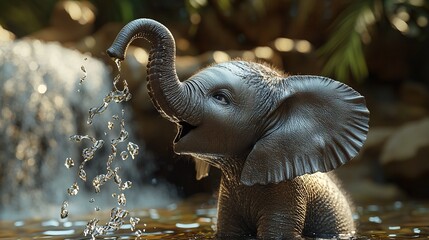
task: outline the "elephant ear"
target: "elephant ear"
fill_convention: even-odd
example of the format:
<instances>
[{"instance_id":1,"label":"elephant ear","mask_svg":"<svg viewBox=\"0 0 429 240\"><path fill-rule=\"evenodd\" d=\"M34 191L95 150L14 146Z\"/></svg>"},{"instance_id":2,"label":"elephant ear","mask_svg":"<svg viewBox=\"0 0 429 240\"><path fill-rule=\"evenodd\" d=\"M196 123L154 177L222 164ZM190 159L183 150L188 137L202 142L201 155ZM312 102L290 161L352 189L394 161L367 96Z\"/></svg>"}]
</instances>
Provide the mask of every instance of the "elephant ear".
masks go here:
<instances>
[{"instance_id":1,"label":"elephant ear","mask_svg":"<svg viewBox=\"0 0 429 240\"><path fill-rule=\"evenodd\" d=\"M327 172L340 166L356 156L365 141L369 126L369 112L366 107L364 97L348 86L328 78L316 76L292 76L286 78L282 83L284 93L276 109L271 112L267 124L267 129L264 136L257 141L247 158L241 174L241 182L246 185L276 183L309 173L322 172Z\"/></svg>"},{"instance_id":2,"label":"elephant ear","mask_svg":"<svg viewBox=\"0 0 429 240\"><path fill-rule=\"evenodd\" d=\"M198 159L194 159L195 163L196 174L196 178L197 180L201 180L203 178L208 176L209 171L210 167L209 163L205 162L204 160Z\"/></svg>"}]
</instances>

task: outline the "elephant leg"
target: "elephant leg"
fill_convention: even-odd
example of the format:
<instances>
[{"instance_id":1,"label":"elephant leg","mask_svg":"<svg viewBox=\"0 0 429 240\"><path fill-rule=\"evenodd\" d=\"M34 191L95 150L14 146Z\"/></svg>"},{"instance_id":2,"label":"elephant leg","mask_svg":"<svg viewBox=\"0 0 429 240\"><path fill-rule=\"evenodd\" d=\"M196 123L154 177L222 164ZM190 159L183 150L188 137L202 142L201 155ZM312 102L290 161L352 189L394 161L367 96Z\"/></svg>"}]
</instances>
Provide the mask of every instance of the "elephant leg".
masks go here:
<instances>
[{"instance_id":1,"label":"elephant leg","mask_svg":"<svg viewBox=\"0 0 429 240\"><path fill-rule=\"evenodd\" d=\"M302 235L303 224L299 223L298 219L290 219L290 215L286 216L283 214L277 213L262 217L258 222L257 235L258 239L306 239Z\"/></svg>"},{"instance_id":2,"label":"elephant leg","mask_svg":"<svg viewBox=\"0 0 429 240\"><path fill-rule=\"evenodd\" d=\"M256 229L251 230L245 222L249 219L244 218L239 213L237 202L232 199L228 191L225 191L225 189L221 188L219 193L218 204L217 228L216 231L216 239L251 239L251 235L252 236L256 237Z\"/></svg>"},{"instance_id":3,"label":"elephant leg","mask_svg":"<svg viewBox=\"0 0 429 240\"><path fill-rule=\"evenodd\" d=\"M244 226L243 220L241 216L239 216L235 213L235 209L228 208L224 204L218 211L217 227L216 232L216 239L243 239L244 237L247 239L252 236L252 232Z\"/></svg>"}]
</instances>

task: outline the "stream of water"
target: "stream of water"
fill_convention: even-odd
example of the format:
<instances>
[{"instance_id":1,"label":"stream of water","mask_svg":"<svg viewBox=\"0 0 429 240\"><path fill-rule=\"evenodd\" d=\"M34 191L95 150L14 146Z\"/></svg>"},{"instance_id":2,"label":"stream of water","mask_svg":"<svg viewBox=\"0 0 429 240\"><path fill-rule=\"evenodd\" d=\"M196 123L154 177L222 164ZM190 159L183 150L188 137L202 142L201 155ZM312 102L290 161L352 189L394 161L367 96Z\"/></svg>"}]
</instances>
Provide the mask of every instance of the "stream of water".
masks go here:
<instances>
[{"instance_id":1,"label":"stream of water","mask_svg":"<svg viewBox=\"0 0 429 240\"><path fill-rule=\"evenodd\" d=\"M76 134L69 137L70 142L80 143L86 141L90 143L89 147L83 148L79 166L76 170L76 178L73 184L66 190L71 200L64 200L60 209L60 215L61 219L66 219L69 215L68 206L73 197L79 194L80 185L84 185L89 180L85 169L85 165L94 158L97 152L105 145L105 141L109 141L110 145L110 153L105 161L105 171L101 170L97 175L93 177L91 182L95 194L100 193L103 186L110 181L117 185L117 189L110 193L113 198L117 200L117 206L112 207L106 223L103 223L99 217L94 217L87 221L82 235L89 236L94 239L97 235L103 235L116 232L124 225L128 224L130 231L134 233L137 237L142 235L143 231L137 228L140 218L131 215L129 211L125 208L127 202L126 191L132 187L132 181L122 179L120 163L117 163L118 158L125 162L128 159L135 159L139 152L139 146L129 140L129 135L125 125L125 110L122 108L120 116L116 114L112 116L112 120L107 122L106 131L113 131L119 124L119 129L116 137L104 140L98 139L94 136L80 134ZM132 97L126 79L121 79L120 70L121 72L120 61L115 61L119 72L113 81L113 89L105 95L101 104L97 107L90 108L88 114L87 125L91 126L97 116L103 114L109 107L110 103L121 103L129 101ZM73 170L75 162L71 157L66 158L64 165L68 169ZM79 85L82 85L87 76L86 68L82 64L81 69L84 75L80 78ZM119 146L126 144L125 150L120 151ZM90 204L96 201L95 196L89 199ZM123 89L119 90L118 83L122 83ZM95 212L100 211L100 207L96 205Z\"/></svg>"}]
</instances>

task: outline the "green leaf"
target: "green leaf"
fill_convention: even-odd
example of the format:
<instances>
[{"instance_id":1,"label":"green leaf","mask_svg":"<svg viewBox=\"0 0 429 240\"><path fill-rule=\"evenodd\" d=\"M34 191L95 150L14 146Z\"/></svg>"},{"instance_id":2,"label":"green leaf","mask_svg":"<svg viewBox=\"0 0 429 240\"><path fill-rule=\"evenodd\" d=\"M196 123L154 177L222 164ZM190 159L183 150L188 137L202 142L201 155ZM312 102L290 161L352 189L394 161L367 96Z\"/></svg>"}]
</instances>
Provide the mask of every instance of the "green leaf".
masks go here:
<instances>
[{"instance_id":1,"label":"green leaf","mask_svg":"<svg viewBox=\"0 0 429 240\"><path fill-rule=\"evenodd\" d=\"M367 21L368 17L368 11L373 11L374 2L378 0L355 0L352 5L342 13L334 24L336 31L333 32L330 38L322 47L318 49L318 54L323 58L327 59L321 74L332 76L342 82L349 82L350 76L357 81L361 81L368 76L368 71L363 50L363 44L361 40L362 31L366 30L367 28L366 24L372 24L373 22Z\"/></svg>"}]
</instances>

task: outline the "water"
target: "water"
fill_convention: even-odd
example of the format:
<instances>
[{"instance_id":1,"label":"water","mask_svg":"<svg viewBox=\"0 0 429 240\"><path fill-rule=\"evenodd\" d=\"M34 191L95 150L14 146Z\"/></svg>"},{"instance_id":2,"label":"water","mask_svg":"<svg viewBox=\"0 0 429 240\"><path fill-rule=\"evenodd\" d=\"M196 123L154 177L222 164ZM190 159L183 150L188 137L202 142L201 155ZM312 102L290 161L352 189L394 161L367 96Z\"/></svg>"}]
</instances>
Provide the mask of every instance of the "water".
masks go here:
<instances>
[{"instance_id":1,"label":"water","mask_svg":"<svg viewBox=\"0 0 429 240\"><path fill-rule=\"evenodd\" d=\"M92 179L92 186L97 194L101 192L101 187L111 180L117 185L119 193L112 193L112 197L116 198L117 204L121 207L112 207L110 214L110 218L105 224L101 224L99 218L93 218L88 221L83 232L83 236L90 236L94 239L96 236L117 231L128 221L131 226L132 231L136 230L137 218L129 217L129 211L123 208L127 203L127 199L124 191L132 188L132 180L122 181L120 174L120 166L114 167L114 163L117 156L118 147L122 144L126 144L126 150L120 151L120 157L123 161L127 160L129 155L131 155L131 159L135 159L138 154L139 146L129 140L129 135L125 125L125 110L121 109L121 119L116 114L112 115L112 121L107 121L107 127L108 131L114 131L114 121L118 122L120 127L118 136L115 138L110 138L110 153L105 162L105 172L100 173ZM91 126L94 122L96 116L104 113L109 107L111 103L120 103L129 101L131 97L126 79L122 80L123 89L120 91L117 85L121 79L120 72L120 61L116 61L117 67L120 73L114 78L113 85L113 89L105 95L103 100L100 106L90 108L88 114L87 125ZM70 141L77 143L84 141L89 141L92 146L82 149L82 160L76 173L78 178L82 181L83 185L87 180L87 175L85 169L85 165L94 158L97 152L105 146L105 141L89 135L80 135L76 134L69 137ZM79 185L75 181L72 186L67 189L68 196L76 196L79 192ZM70 212L67 210L68 202L64 201L60 209L60 214L61 218L67 218ZM81 69L84 75L80 80L79 84L81 87L87 76L86 68L82 65ZM70 158L66 158L65 168L71 169L75 162ZM142 234L141 230L137 230L135 234L139 236ZM100 207L96 206L94 211L100 211ZM90 203L96 202L94 198L91 198Z\"/></svg>"},{"instance_id":2,"label":"water","mask_svg":"<svg viewBox=\"0 0 429 240\"><path fill-rule=\"evenodd\" d=\"M176 195L161 179L157 179L158 184L152 184L150 180L156 165L142 142L137 142L131 130L129 134L123 126L132 128L127 120L132 118L131 113L123 103L131 96L122 86L109 94L112 90L112 76L109 69L99 61L76 51L64 48L55 43L44 43L34 39L0 43L0 143L0 221L27 218L47 218L51 219L65 217L71 218L91 212L102 212L110 209L117 204L118 199L102 192L116 191L119 195L122 191L127 191L126 204L128 208L138 207L158 207L168 205ZM107 97L111 99L110 104L103 114L95 114L92 125L87 125L89 110ZM96 194L92 182L99 175L100 193ZM119 162L110 158L111 150L117 151ZM124 162L119 155L123 150L128 152L128 159ZM111 164L111 171L106 170L106 160ZM102 185L105 178L113 179ZM108 121L113 125L108 129ZM147 180L142 183L143 175ZM91 198L96 201L88 203ZM117 94L125 94L122 98Z\"/></svg>"},{"instance_id":3,"label":"water","mask_svg":"<svg viewBox=\"0 0 429 240\"><path fill-rule=\"evenodd\" d=\"M65 220L51 219L25 220L21 220L10 222L0 222L0 238L8 238L12 239L21 238L39 238L62 239L82 239L85 234L90 235L98 231L103 232L96 226L109 226L111 231L103 231L106 235L96 238L107 239L208 239L213 238L213 228L216 211L213 199L208 196L199 196L182 203L172 204L165 208L153 209L137 209L129 212L119 208L115 208L108 212L101 212L78 218L73 218ZM97 219L109 219L110 225L105 223ZM131 216L128 221L121 221L126 215Z\"/></svg>"},{"instance_id":4,"label":"water","mask_svg":"<svg viewBox=\"0 0 429 240\"><path fill-rule=\"evenodd\" d=\"M107 87L104 83L110 75L108 69L101 62L53 43L48 44L38 41L21 41L0 43L0 136L0 187L0 218L9 218L21 214L28 216L32 214L39 215L48 213L48 206L59 205L67 192L57 191L61 184L73 185L73 177L67 173L67 169L64 164L72 168L78 155L78 147L71 146L67 139L71 134L85 128L79 120L88 110L90 103L95 101L99 95L107 92ZM101 126L96 126L88 132L94 136L101 135ZM90 68L91 72L85 72L78 67L83 63ZM85 79L88 75L85 85L79 84L79 78ZM98 168L94 165L87 172L91 173ZM75 190L70 189L70 193L74 194Z\"/></svg>"},{"instance_id":5,"label":"water","mask_svg":"<svg viewBox=\"0 0 429 240\"><path fill-rule=\"evenodd\" d=\"M101 239L212 239L214 235L214 230L216 219L216 201L210 195L199 195L182 202L172 204L165 208L134 209L129 211L129 221L123 223L118 231L99 237ZM355 220L359 228L357 235L354 239L362 240L367 239L429 239L429 202L404 201L391 202L378 203L359 205L356 209ZM55 219L40 219L5 222L0 222L0 238L37 238L66 239L83 239L83 232L88 221L95 218L100 219L109 219L110 211L101 211L89 216L79 216L65 220ZM141 234L140 238L136 237Z\"/></svg>"}]
</instances>

